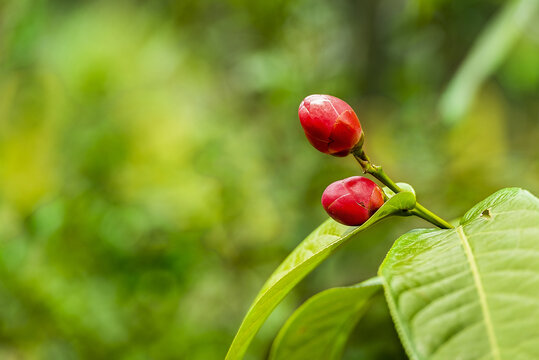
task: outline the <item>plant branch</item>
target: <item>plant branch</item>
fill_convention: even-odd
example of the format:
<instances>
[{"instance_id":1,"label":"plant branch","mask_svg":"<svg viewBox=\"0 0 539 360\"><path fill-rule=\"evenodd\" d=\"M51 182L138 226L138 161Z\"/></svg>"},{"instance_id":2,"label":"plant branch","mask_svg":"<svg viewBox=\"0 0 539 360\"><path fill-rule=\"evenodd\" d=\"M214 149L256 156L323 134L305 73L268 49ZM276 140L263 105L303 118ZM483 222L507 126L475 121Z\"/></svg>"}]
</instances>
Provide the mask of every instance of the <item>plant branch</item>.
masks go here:
<instances>
[{"instance_id":1,"label":"plant branch","mask_svg":"<svg viewBox=\"0 0 539 360\"><path fill-rule=\"evenodd\" d=\"M362 146L358 146L352 150L352 153L362 168L364 173L368 173L377 179L394 192L398 193L403 191L383 170L381 166L372 164L369 158L362 149ZM416 202L415 208L409 211L410 213L423 219L441 228L446 229L453 228L453 226L449 223L431 211L426 208L418 202Z\"/></svg>"}]
</instances>

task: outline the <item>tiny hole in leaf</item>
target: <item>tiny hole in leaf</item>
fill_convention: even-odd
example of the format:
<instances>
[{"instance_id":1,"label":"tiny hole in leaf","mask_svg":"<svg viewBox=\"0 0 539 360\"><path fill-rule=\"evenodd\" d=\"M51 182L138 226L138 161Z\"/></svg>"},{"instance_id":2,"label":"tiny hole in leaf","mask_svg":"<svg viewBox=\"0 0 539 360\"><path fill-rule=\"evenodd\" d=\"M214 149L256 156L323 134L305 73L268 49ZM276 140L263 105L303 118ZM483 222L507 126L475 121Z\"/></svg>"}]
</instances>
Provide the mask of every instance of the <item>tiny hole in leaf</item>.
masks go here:
<instances>
[{"instance_id":1,"label":"tiny hole in leaf","mask_svg":"<svg viewBox=\"0 0 539 360\"><path fill-rule=\"evenodd\" d=\"M492 218L491 212L490 209L488 209L484 210L481 214L481 217L488 220Z\"/></svg>"}]
</instances>

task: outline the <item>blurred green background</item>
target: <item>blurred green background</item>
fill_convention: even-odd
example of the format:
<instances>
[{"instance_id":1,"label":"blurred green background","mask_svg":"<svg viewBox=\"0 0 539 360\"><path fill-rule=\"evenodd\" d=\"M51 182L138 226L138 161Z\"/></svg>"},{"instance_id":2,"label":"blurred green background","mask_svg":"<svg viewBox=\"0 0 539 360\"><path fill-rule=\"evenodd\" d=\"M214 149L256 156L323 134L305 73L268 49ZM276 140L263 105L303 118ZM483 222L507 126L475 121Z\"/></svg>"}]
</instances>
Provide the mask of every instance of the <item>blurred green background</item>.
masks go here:
<instances>
[{"instance_id":1,"label":"blurred green background","mask_svg":"<svg viewBox=\"0 0 539 360\"><path fill-rule=\"evenodd\" d=\"M307 143L297 118L297 106L310 93L328 93L345 99L356 109L365 130L367 153L395 179L415 185L420 201L447 219L455 218L498 188L517 185L539 194L539 25L536 0L506 1L250 1L246 0L136 1L0 0L0 359L222 359L245 312L269 273L326 216L318 201L323 190L332 181L360 173L352 158L334 158L318 153ZM364 233L306 278L275 312L252 343L247 359L262 359L282 323L304 299L328 287L350 285L374 275L390 245L401 234L417 226L430 226L419 219L389 219ZM381 295L352 337L345 354L346 359L395 359L404 357Z\"/></svg>"}]
</instances>

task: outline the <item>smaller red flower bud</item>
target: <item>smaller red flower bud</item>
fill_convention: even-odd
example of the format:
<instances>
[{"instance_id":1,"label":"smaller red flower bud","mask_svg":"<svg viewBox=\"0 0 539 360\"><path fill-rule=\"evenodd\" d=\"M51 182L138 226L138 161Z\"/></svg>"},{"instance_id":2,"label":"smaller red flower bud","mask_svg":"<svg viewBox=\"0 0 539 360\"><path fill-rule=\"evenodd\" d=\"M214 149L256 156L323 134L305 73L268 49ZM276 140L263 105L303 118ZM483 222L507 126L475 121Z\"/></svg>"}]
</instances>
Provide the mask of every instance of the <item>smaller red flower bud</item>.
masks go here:
<instances>
[{"instance_id":1,"label":"smaller red flower bud","mask_svg":"<svg viewBox=\"0 0 539 360\"><path fill-rule=\"evenodd\" d=\"M383 205L384 201L384 196L382 191L378 185L369 179L359 176L354 176L330 184L323 193L321 201L324 208L329 215L335 220L345 225L354 226L360 225L369 219L371 215Z\"/></svg>"},{"instance_id":2,"label":"smaller red flower bud","mask_svg":"<svg viewBox=\"0 0 539 360\"><path fill-rule=\"evenodd\" d=\"M345 101L329 95L310 95L305 98L300 105L298 112L300 121L309 142L318 150L324 153L340 157L347 156L355 145L359 142L362 134L361 126L358 118L353 109Z\"/></svg>"}]
</instances>

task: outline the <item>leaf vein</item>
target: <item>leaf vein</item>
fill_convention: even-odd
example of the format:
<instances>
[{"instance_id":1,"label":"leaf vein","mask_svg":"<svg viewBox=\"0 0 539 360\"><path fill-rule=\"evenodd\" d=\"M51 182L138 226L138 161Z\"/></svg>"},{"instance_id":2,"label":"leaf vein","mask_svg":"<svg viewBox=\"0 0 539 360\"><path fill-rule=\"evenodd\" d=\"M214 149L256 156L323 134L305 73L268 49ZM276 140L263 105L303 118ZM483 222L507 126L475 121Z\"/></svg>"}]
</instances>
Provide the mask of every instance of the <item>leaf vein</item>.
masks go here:
<instances>
[{"instance_id":1,"label":"leaf vein","mask_svg":"<svg viewBox=\"0 0 539 360\"><path fill-rule=\"evenodd\" d=\"M474 257L472 250L462 226L458 226L456 230L464 249L468 262L470 266L476 287L487 333L489 341L491 345L492 358L500 360L501 358L499 348L491 318L485 291L483 285L477 264Z\"/></svg>"}]
</instances>

